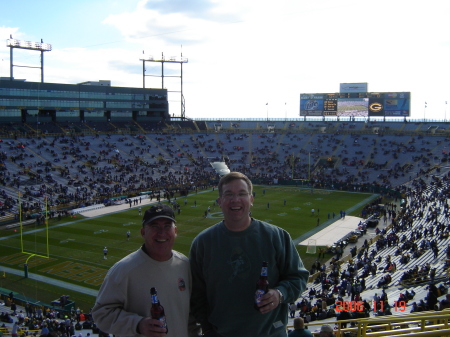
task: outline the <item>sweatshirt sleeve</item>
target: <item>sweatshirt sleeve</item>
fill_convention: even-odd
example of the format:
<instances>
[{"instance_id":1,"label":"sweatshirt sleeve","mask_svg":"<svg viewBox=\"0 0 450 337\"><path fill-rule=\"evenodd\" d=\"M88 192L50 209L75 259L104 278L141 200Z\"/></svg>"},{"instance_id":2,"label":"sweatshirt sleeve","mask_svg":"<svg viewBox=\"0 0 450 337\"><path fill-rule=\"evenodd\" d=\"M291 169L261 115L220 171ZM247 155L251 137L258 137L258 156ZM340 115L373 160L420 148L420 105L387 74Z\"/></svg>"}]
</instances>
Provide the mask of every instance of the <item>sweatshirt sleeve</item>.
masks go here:
<instances>
[{"instance_id":1,"label":"sweatshirt sleeve","mask_svg":"<svg viewBox=\"0 0 450 337\"><path fill-rule=\"evenodd\" d=\"M305 268L294 244L291 238L287 232L284 231L283 239L284 243L283 244L285 251L285 257L283 261L279 261L280 269L280 281L275 287L283 293L284 299L284 303L288 303L295 302L301 294L306 288L307 280L308 282L309 273Z\"/></svg>"},{"instance_id":2,"label":"sweatshirt sleeve","mask_svg":"<svg viewBox=\"0 0 450 337\"><path fill-rule=\"evenodd\" d=\"M124 304L127 300L123 291L124 287L114 282L113 277L107 276L104 281L97 297L92 314L95 322L100 330L114 335L125 336L137 336L139 335L136 330L138 324L143 317L136 313L128 312L124 309Z\"/></svg>"},{"instance_id":3,"label":"sweatshirt sleeve","mask_svg":"<svg viewBox=\"0 0 450 337\"><path fill-rule=\"evenodd\" d=\"M202 261L203 255L200 248L198 237L193 241L191 248L189 257L190 261L193 285L191 297L191 311L197 321L201 326L203 333L207 331L212 329L212 325L208 322L208 303L207 298L206 283L203 275L202 266L203 265Z\"/></svg>"}]
</instances>

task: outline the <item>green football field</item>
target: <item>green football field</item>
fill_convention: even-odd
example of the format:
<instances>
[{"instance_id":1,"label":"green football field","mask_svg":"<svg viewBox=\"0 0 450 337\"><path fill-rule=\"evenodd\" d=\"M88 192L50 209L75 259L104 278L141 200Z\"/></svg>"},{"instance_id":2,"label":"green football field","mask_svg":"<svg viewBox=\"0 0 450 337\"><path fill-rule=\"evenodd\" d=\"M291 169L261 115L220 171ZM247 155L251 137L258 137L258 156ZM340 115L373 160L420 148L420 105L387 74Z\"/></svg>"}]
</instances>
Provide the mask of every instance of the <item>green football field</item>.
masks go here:
<instances>
[{"instance_id":1,"label":"green football field","mask_svg":"<svg viewBox=\"0 0 450 337\"><path fill-rule=\"evenodd\" d=\"M20 228L0 231L0 273L2 266L23 270L23 264L27 262L29 272L57 279L98 290L108 269L116 262L139 247L143 241L140 235L142 215L138 214L137 206L124 211L92 218L88 218L78 215L74 218L55 219L50 221L47 231L45 225L24 227L22 236ZM254 186L255 198L251 216L286 229L294 240L317 227L317 222L324 223L334 213L338 219L340 210L346 210L348 215L359 215L364 200L371 196L370 194L320 190L303 189L295 187L282 187ZM188 255L191 242L200 231L222 220L221 210L215 203L217 191L207 190L192 194L186 197L178 197L177 201L181 206L181 213L176 215L178 231L174 249ZM63 290L28 279L8 275L8 277L0 279L0 287L24 293L28 296L46 303L60 296ZM315 261L316 257L306 253L306 247L298 246L300 254L307 268ZM86 305L93 300L73 292L70 297L78 303ZM108 260L103 260L103 249L106 245L108 249ZM128 242L126 235L127 230L131 230L131 237ZM211 210L205 219L205 212L209 206ZM311 215L311 208L316 210L316 216ZM143 213L149 204L144 202Z\"/></svg>"}]
</instances>

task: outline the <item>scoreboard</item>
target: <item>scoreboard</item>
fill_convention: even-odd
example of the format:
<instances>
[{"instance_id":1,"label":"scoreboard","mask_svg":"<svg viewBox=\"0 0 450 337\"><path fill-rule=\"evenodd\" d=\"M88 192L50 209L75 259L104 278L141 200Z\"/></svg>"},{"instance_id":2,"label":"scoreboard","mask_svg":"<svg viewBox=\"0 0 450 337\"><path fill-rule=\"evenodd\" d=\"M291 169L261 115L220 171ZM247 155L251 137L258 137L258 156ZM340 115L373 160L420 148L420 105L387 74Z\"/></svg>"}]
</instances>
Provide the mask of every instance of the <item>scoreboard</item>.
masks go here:
<instances>
[{"instance_id":1,"label":"scoreboard","mask_svg":"<svg viewBox=\"0 0 450 337\"><path fill-rule=\"evenodd\" d=\"M410 116L410 92L361 92L359 93L328 93L300 94L300 116L332 116L355 117L388 116Z\"/></svg>"}]
</instances>

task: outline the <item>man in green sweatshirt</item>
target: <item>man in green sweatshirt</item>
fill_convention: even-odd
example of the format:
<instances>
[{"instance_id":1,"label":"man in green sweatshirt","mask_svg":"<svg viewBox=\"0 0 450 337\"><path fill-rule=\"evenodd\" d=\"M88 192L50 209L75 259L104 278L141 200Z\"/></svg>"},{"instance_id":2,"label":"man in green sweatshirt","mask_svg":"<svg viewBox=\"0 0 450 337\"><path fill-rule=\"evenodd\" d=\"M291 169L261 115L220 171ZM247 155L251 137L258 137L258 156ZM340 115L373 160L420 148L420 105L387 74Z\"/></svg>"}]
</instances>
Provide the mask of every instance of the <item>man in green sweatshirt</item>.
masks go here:
<instances>
[{"instance_id":1,"label":"man in green sweatshirt","mask_svg":"<svg viewBox=\"0 0 450 337\"><path fill-rule=\"evenodd\" d=\"M223 212L224 220L200 233L193 241L190 253L190 259L193 282L193 290L191 300L191 309L206 336L241 337L255 336L287 337L288 304L297 300L300 294L305 288L309 273L304 267L289 234L281 228L250 217L250 209L253 204L252 183L243 173L231 172L221 178L218 186L219 192L219 204ZM269 289L259 300L255 310L255 299L256 283L259 278L263 261L268 262L268 273Z\"/></svg>"}]
</instances>

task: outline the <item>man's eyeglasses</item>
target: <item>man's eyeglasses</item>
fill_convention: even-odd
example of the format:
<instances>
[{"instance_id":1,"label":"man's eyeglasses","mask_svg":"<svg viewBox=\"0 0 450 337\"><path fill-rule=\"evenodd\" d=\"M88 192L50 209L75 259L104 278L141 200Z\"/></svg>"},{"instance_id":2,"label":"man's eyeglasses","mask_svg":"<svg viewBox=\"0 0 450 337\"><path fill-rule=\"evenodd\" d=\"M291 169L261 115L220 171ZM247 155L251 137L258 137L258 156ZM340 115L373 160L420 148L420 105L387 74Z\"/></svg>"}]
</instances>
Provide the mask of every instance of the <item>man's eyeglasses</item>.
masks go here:
<instances>
[{"instance_id":1,"label":"man's eyeglasses","mask_svg":"<svg viewBox=\"0 0 450 337\"><path fill-rule=\"evenodd\" d=\"M249 196L249 193L245 192L241 192L236 194L230 193L224 193L222 196L222 198L229 200L234 198L243 199Z\"/></svg>"},{"instance_id":2,"label":"man's eyeglasses","mask_svg":"<svg viewBox=\"0 0 450 337\"><path fill-rule=\"evenodd\" d=\"M153 225L147 225L150 229L152 232L156 232L163 231L167 232L169 231L174 227L173 224L168 224L163 226Z\"/></svg>"}]
</instances>

